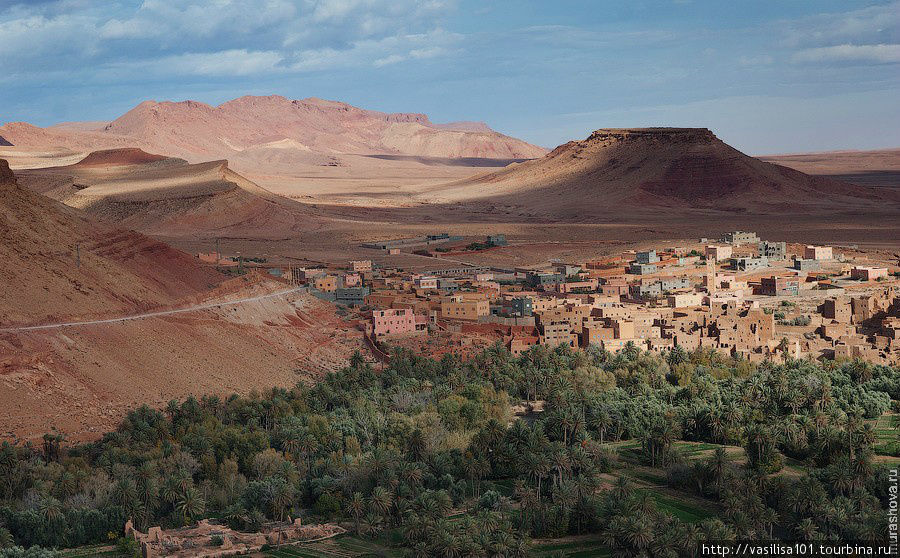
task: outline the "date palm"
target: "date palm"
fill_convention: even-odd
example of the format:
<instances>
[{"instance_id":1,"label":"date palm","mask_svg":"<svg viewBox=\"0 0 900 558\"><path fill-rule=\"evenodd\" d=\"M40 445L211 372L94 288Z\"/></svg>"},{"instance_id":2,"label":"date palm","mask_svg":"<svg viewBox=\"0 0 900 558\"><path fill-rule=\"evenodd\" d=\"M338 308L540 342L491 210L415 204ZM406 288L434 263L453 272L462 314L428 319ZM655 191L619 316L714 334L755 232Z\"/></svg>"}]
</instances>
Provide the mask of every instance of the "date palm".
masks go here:
<instances>
[{"instance_id":1,"label":"date palm","mask_svg":"<svg viewBox=\"0 0 900 558\"><path fill-rule=\"evenodd\" d=\"M176 504L175 509L182 516L185 525L190 523L191 519L203 514L205 510L205 502L199 491L195 487L190 487L183 492Z\"/></svg>"},{"instance_id":2,"label":"date palm","mask_svg":"<svg viewBox=\"0 0 900 558\"><path fill-rule=\"evenodd\" d=\"M369 507L372 512L382 517L387 517L391 509L392 501L392 494L385 488L377 485L373 490L369 498Z\"/></svg>"},{"instance_id":3,"label":"date palm","mask_svg":"<svg viewBox=\"0 0 900 558\"><path fill-rule=\"evenodd\" d=\"M360 530L360 519L365 511L365 502L363 496L360 492L355 492L351 498L348 501L345 508L346 512L354 518L356 534L359 534Z\"/></svg>"}]
</instances>

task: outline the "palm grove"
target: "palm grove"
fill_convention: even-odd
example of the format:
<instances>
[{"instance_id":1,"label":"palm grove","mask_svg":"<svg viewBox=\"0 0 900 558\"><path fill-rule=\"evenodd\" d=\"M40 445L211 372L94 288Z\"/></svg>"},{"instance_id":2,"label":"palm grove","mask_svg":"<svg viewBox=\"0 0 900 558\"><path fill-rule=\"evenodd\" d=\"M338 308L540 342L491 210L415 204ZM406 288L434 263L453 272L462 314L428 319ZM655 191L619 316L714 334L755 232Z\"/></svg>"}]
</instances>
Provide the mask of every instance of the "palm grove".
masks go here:
<instances>
[{"instance_id":1,"label":"palm grove","mask_svg":"<svg viewBox=\"0 0 900 558\"><path fill-rule=\"evenodd\" d=\"M702 350L690 353L677 348L660 356L630 346L616 354L537 347L516 359L498 345L465 362L450 356L438 361L395 350L390 367L378 371L356 354L348 366L313 385L241 397L188 399L161 412L143 406L129 414L117 429L96 442L66 449L60 436L47 434L42 447L2 445L0 457L0 546L71 547L105 540L130 517L141 530L153 525L176 526L214 516L239 530L259 530L265 522L302 516L341 522L360 535L402 547L412 556L525 556L530 539L594 533L617 555L694 556L698 541L743 538L799 540L882 540L887 534L888 471L874 456L875 433L870 423L900 401L900 369L855 362L793 361L755 365ZM680 519L658 505L651 490L637 487L623 472L628 461L659 470L664 483L704 503L712 513L700 522ZM720 446L698 459L689 459L678 447L681 440ZM515 418L511 406L524 401L543 402L543 411ZM787 476L784 461L803 464ZM731 446L743 446L740 458L725 450Z\"/></svg>"}]
</instances>

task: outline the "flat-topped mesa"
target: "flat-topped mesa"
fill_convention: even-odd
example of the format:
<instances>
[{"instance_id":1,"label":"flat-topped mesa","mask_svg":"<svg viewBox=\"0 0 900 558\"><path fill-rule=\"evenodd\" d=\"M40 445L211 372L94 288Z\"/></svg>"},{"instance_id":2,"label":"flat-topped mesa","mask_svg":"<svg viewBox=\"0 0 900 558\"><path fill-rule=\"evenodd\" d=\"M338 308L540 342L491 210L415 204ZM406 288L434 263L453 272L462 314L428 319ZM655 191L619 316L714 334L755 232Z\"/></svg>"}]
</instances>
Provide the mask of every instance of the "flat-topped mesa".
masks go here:
<instances>
[{"instance_id":1,"label":"flat-topped mesa","mask_svg":"<svg viewBox=\"0 0 900 558\"><path fill-rule=\"evenodd\" d=\"M599 129L593 132L585 141L590 142L603 141L601 142L617 141L640 140L681 141L693 141L708 142L719 141L715 134L706 128L681 128L659 127L651 127L647 128L615 128Z\"/></svg>"}]
</instances>

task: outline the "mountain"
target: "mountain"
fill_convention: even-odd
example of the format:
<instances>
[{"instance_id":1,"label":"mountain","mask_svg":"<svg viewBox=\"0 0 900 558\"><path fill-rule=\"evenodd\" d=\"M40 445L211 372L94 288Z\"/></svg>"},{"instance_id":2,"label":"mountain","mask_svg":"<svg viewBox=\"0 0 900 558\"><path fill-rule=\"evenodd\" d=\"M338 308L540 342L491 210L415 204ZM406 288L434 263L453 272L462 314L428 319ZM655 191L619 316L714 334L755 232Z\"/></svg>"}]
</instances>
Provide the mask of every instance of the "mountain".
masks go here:
<instances>
[{"instance_id":1,"label":"mountain","mask_svg":"<svg viewBox=\"0 0 900 558\"><path fill-rule=\"evenodd\" d=\"M533 158L543 155L546 150L496 132L482 124L458 123L442 126L432 124L426 115L413 113L385 113L361 109L344 103L313 98L292 100L279 96L244 96L215 107L194 101L174 102L145 101L102 129L109 134L132 137L163 152L188 159L230 156L257 147L289 139L302 146L300 150L328 154L396 154L443 157Z\"/></svg>"},{"instance_id":2,"label":"mountain","mask_svg":"<svg viewBox=\"0 0 900 558\"><path fill-rule=\"evenodd\" d=\"M767 163L746 155L724 143L707 129L683 128L647 128L643 129L598 129L585 140L566 143L539 159L511 165L501 170L429 189L419 196L444 203L478 200L529 209L535 213L569 219L578 219L651 209L686 210L697 209L743 213L781 213L801 210L816 211L839 211L897 207L898 195L827 178L811 176L783 166Z\"/></svg>"},{"instance_id":3,"label":"mountain","mask_svg":"<svg viewBox=\"0 0 900 558\"><path fill-rule=\"evenodd\" d=\"M21 323L31 324L63 319L87 318L134 311L169 304L173 299L200 293L224 278L214 270L200 265L195 258L135 232L97 223L69 208L19 186L6 160L0 159L0 235L0 258L5 263L0 269L0 283L17 287L0 289L0 323L7 325Z\"/></svg>"},{"instance_id":4,"label":"mountain","mask_svg":"<svg viewBox=\"0 0 900 558\"><path fill-rule=\"evenodd\" d=\"M148 234L170 238L185 236L195 238L219 236L238 236L258 238L281 237L301 229L309 229L315 222L309 207L269 192L230 169L226 160L190 164L181 159L152 154L133 148L93 151L75 164L20 171L20 180L27 188L85 212L96 218Z\"/></svg>"},{"instance_id":5,"label":"mountain","mask_svg":"<svg viewBox=\"0 0 900 558\"><path fill-rule=\"evenodd\" d=\"M75 149L88 147L92 149L131 146L182 158L194 162L216 159L229 159L238 154L287 141L281 148L301 154L310 152L328 156L347 154L367 155L380 154L437 157L469 157L507 159L524 159L543 156L547 150L491 130L484 123L464 122L434 125L424 113L386 113L361 109L344 103L313 98L292 100L279 96L245 96L214 106L194 101L172 102L146 101L99 129L96 123L68 123L48 128L39 128L23 123L11 123L0 127L0 133L16 145L41 146L59 145Z\"/></svg>"}]
</instances>

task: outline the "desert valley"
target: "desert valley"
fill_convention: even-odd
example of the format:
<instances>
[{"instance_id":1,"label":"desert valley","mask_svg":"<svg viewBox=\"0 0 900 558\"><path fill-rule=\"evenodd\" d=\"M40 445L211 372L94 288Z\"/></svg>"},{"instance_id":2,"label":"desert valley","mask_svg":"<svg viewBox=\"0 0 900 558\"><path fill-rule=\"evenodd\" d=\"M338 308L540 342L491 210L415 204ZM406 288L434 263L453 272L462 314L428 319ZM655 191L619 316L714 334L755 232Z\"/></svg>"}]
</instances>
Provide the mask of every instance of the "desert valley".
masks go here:
<instances>
[{"instance_id":1,"label":"desert valley","mask_svg":"<svg viewBox=\"0 0 900 558\"><path fill-rule=\"evenodd\" d=\"M2 73L15 83L0 126L0 558L295 556L311 557L742 556L738 543L771 544L776 554L832 555L851 542L861 555L878 545L896 549L896 481L900 458L900 150L876 118L846 98L799 94L810 82L838 85L802 65L831 63L835 75L856 70L860 57L876 58L871 80L897 65L889 4L873 0L840 26L820 14L741 32L780 35L780 55L740 56L740 72L791 92L777 97L726 94L675 63L679 33L611 31L596 21L506 29L482 9L490 33L419 29L445 2L412 3L413 17L384 7L346 29L333 26L379 7L283 1L243 9L228 1L199 12L154 2L98 8L90 3L0 4L0 29L18 49ZM385 112L336 100L238 93L267 91L268 75L291 84L268 91L342 91L358 101L385 92L379 106L405 110L450 103L455 118L498 111L499 129L543 121L520 139L481 122L411 112ZM80 73L66 87L79 94L36 108L69 59ZM846 125L849 113L861 115L845 136L818 137L789 127L813 115L822 135ZM639 60L598 70L580 58L643 56L654 52L650 77ZM481 41L495 47L421 78L414 71L463 54ZM881 43L861 46L834 43L876 22ZM706 38L686 59L700 68L718 55ZM702 71L741 89L730 65ZM69 34L58 12L95 23ZM130 87L145 87L187 100L150 100ZM728 16L693 15L733 30ZM329 38L355 33L357 39L333 47ZM24 53L31 36L49 50ZM216 53L194 52L215 36ZM393 36L373 38L405 18ZM746 118L755 102L772 108ZM678 79L670 94L655 84Z\"/></svg>"}]
</instances>

